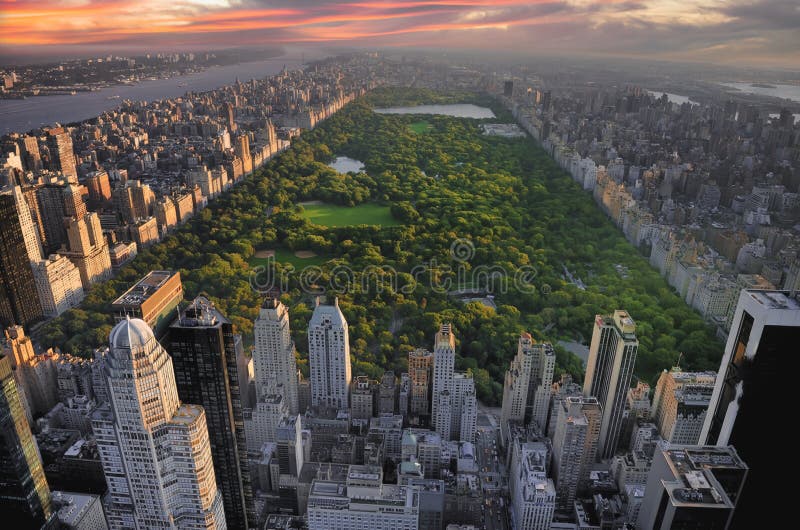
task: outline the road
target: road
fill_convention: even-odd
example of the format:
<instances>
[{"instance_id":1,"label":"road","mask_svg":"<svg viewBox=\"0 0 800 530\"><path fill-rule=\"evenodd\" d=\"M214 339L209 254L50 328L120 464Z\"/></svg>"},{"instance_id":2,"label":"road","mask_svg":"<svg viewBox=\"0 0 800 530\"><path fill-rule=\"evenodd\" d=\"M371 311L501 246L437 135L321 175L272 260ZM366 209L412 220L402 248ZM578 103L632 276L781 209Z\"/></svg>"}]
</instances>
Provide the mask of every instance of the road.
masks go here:
<instances>
[{"instance_id":1,"label":"road","mask_svg":"<svg viewBox=\"0 0 800 530\"><path fill-rule=\"evenodd\" d=\"M507 513L508 502L507 487L507 472L503 465L503 457L498 453L500 445L498 420L494 415L494 410L484 407L480 407L479 424L475 445L481 483L484 499L484 530L511 530Z\"/></svg>"}]
</instances>

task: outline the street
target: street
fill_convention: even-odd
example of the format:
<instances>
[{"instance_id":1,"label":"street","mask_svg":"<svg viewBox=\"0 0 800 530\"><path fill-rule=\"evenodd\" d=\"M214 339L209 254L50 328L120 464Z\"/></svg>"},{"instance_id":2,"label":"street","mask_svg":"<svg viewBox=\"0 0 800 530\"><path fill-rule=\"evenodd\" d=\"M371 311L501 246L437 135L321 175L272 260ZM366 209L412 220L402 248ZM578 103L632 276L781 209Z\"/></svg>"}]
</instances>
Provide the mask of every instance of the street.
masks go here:
<instances>
[{"instance_id":1,"label":"street","mask_svg":"<svg viewBox=\"0 0 800 530\"><path fill-rule=\"evenodd\" d=\"M503 466L503 460L498 452L500 442L499 437L498 421L490 409L482 408L479 415L479 425L475 443L478 467L484 501L484 530L510 530L509 519L507 515L508 504L506 471Z\"/></svg>"}]
</instances>

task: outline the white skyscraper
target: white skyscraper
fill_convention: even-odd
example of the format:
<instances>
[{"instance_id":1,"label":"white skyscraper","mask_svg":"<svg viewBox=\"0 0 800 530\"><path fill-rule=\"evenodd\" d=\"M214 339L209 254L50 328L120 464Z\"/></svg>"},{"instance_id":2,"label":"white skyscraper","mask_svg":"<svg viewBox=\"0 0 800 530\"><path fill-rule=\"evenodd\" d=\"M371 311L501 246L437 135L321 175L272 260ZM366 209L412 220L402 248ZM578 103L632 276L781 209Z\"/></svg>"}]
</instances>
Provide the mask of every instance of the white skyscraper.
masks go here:
<instances>
[{"instance_id":1,"label":"white skyscraper","mask_svg":"<svg viewBox=\"0 0 800 530\"><path fill-rule=\"evenodd\" d=\"M268 297L261 306L258 316L254 323L254 345L253 358L257 395L258 399L265 395L277 392L281 386L280 391L284 398L290 414L295 415L299 413L297 369L295 355L295 347L291 338L288 311L285 305L276 298Z\"/></svg>"},{"instance_id":2,"label":"white skyscraper","mask_svg":"<svg viewBox=\"0 0 800 530\"><path fill-rule=\"evenodd\" d=\"M453 388L455 353L455 339L449 323L443 323L435 337L433 369L432 410L432 424L437 432L446 440L450 440L452 404L447 405L453 396Z\"/></svg>"},{"instance_id":3,"label":"white skyscraper","mask_svg":"<svg viewBox=\"0 0 800 530\"><path fill-rule=\"evenodd\" d=\"M338 299L336 299L333 306L319 304L319 299L311 318L308 329L311 396L311 405L315 407L321 406L339 409L348 409L348 396L351 379L351 368L348 325L338 305Z\"/></svg>"},{"instance_id":4,"label":"white skyscraper","mask_svg":"<svg viewBox=\"0 0 800 530\"><path fill-rule=\"evenodd\" d=\"M546 465L548 458L548 451L546 446L541 442L523 444L519 449L518 465L512 466L510 481L512 504L511 508L514 514L515 528L519 530L547 530L551 527L556 501L556 493L553 481L546 476Z\"/></svg>"},{"instance_id":5,"label":"white skyscraper","mask_svg":"<svg viewBox=\"0 0 800 530\"><path fill-rule=\"evenodd\" d=\"M618 310L611 315L597 315L592 336L584 383L584 396L597 398L602 408L603 413L598 450L599 458L612 458L617 448L622 426L625 405L638 349L638 341L635 334L636 324L627 312Z\"/></svg>"},{"instance_id":6,"label":"white skyscraper","mask_svg":"<svg viewBox=\"0 0 800 530\"><path fill-rule=\"evenodd\" d=\"M200 529L217 530L226 528L222 497L216 485L204 410L199 406L179 403L171 358L158 342L149 326L141 319L129 319L116 324L110 335L110 349L104 360L104 374L110 402L104 404L93 413L92 424L109 490L106 512L110 528L127 530L164 529Z\"/></svg>"}]
</instances>

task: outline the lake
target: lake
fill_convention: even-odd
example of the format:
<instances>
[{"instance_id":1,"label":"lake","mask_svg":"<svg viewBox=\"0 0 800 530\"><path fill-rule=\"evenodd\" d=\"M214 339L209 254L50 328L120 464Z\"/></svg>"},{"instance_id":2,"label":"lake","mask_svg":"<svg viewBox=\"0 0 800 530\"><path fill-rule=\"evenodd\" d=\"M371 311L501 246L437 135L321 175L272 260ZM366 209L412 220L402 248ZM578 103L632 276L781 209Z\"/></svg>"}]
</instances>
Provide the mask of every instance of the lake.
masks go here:
<instances>
[{"instance_id":1,"label":"lake","mask_svg":"<svg viewBox=\"0 0 800 530\"><path fill-rule=\"evenodd\" d=\"M496 117L491 109L471 104L450 104L446 105L425 105L402 107L374 108L374 112L381 114L421 114L444 115L453 117L464 118L483 119Z\"/></svg>"},{"instance_id":2,"label":"lake","mask_svg":"<svg viewBox=\"0 0 800 530\"><path fill-rule=\"evenodd\" d=\"M328 166L340 173L346 173L353 172L357 173L364 170L364 166L363 162L347 157L336 157Z\"/></svg>"},{"instance_id":3,"label":"lake","mask_svg":"<svg viewBox=\"0 0 800 530\"><path fill-rule=\"evenodd\" d=\"M12 132L26 132L32 129L57 122L62 124L94 118L103 112L119 106L124 99L149 101L180 96L189 91L199 92L211 90L234 83L237 77L243 82L254 78L259 79L277 74L285 67L290 70L301 67L301 59L292 54L259 61L209 68L202 72L187 75L141 82L134 85L116 85L93 92L79 92L75 95L41 96L30 97L24 100L0 100L0 135ZM108 99L118 94L119 98Z\"/></svg>"},{"instance_id":4,"label":"lake","mask_svg":"<svg viewBox=\"0 0 800 530\"><path fill-rule=\"evenodd\" d=\"M722 83L722 86L733 88L746 93L771 96L791 100L796 102L800 102L800 86L781 84L772 85L776 88L759 87L755 87L748 83Z\"/></svg>"}]
</instances>

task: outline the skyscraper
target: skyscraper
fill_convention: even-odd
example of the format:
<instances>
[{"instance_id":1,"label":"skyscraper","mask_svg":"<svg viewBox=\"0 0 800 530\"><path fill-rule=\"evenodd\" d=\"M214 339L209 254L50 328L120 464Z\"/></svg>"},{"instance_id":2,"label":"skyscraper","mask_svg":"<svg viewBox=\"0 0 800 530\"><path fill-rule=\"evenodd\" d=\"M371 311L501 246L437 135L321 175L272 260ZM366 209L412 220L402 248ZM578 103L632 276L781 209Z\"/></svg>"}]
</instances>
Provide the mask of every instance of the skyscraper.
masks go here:
<instances>
[{"instance_id":1,"label":"skyscraper","mask_svg":"<svg viewBox=\"0 0 800 530\"><path fill-rule=\"evenodd\" d=\"M348 395L351 378L351 367L348 325L339 307L337 298L332 306L319 304L319 298L309 324L308 332L311 385L311 404L315 407L328 407L341 410L349 407Z\"/></svg>"},{"instance_id":2,"label":"skyscraper","mask_svg":"<svg viewBox=\"0 0 800 530\"><path fill-rule=\"evenodd\" d=\"M558 510L571 512L577 491L585 485L589 475L591 464L595 462L602 414L601 407L595 398L575 397L567 397L561 402L557 413L553 446L553 475L556 485Z\"/></svg>"},{"instance_id":3,"label":"skyscraper","mask_svg":"<svg viewBox=\"0 0 800 530\"><path fill-rule=\"evenodd\" d=\"M182 402L200 404L205 410L217 486L222 495L227 523L232 528L248 528L248 520L255 520L247 458L247 448L237 366L237 356L242 347L241 337L233 334L233 325L205 297L197 297L170 326L168 338L169 350L172 358L178 395Z\"/></svg>"},{"instance_id":4,"label":"skyscraper","mask_svg":"<svg viewBox=\"0 0 800 530\"><path fill-rule=\"evenodd\" d=\"M51 160L51 169L59 171L71 182L76 183L78 177L72 139L69 132L65 132L61 127L48 131L47 143L49 148Z\"/></svg>"},{"instance_id":5,"label":"skyscraper","mask_svg":"<svg viewBox=\"0 0 800 530\"><path fill-rule=\"evenodd\" d=\"M411 381L410 412L411 416L427 416L430 412L430 394L432 378L433 359L433 355L430 351L423 349L416 349L408 354L408 368Z\"/></svg>"},{"instance_id":6,"label":"skyscraper","mask_svg":"<svg viewBox=\"0 0 800 530\"><path fill-rule=\"evenodd\" d=\"M104 359L104 376L110 401L97 409L92 417L92 424L109 490L106 512L111 529L193 528L214 530L226 528L222 496L216 484L205 414L202 406L179 403L171 358L158 342L149 326L141 319L127 319L115 325L110 334L110 348Z\"/></svg>"},{"instance_id":7,"label":"skyscraper","mask_svg":"<svg viewBox=\"0 0 800 530\"><path fill-rule=\"evenodd\" d=\"M28 424L11 369L11 362L8 357L0 356L0 511L4 527L22 530L39 530L52 518L50 493L35 440Z\"/></svg>"},{"instance_id":8,"label":"skyscraper","mask_svg":"<svg viewBox=\"0 0 800 530\"><path fill-rule=\"evenodd\" d=\"M79 270L84 289L88 290L92 284L109 279L112 273L111 260L107 241L103 234L98 214L94 212L90 212L80 219L73 219L69 221L67 231L70 250L59 252L71 260Z\"/></svg>"},{"instance_id":9,"label":"skyscraper","mask_svg":"<svg viewBox=\"0 0 800 530\"><path fill-rule=\"evenodd\" d=\"M0 194L0 250L0 324L4 327L14 324L27 325L41 318L43 313L37 290L26 243L26 230L17 208L17 202L13 190L2 190Z\"/></svg>"},{"instance_id":10,"label":"skyscraper","mask_svg":"<svg viewBox=\"0 0 800 530\"><path fill-rule=\"evenodd\" d=\"M435 336L433 368L432 409L432 427L446 440L450 439L452 407L450 401L453 395L453 387L455 352L455 339L449 323L443 323Z\"/></svg>"},{"instance_id":11,"label":"skyscraper","mask_svg":"<svg viewBox=\"0 0 800 530\"><path fill-rule=\"evenodd\" d=\"M678 446L656 451L645 489L645 495L635 528L645 530L670 530L697 529L720 530L728 528L741 490L748 476L748 467L739 457L734 447L690 446ZM758 521L765 523L771 520L766 513L777 505L763 505L764 510L745 527L753 528L752 524Z\"/></svg>"},{"instance_id":12,"label":"skyscraper","mask_svg":"<svg viewBox=\"0 0 800 530\"><path fill-rule=\"evenodd\" d=\"M501 415L501 433L505 443L508 433L508 421L527 423L534 421L542 428L546 428L555 360L555 355L551 344L547 343L537 344L529 333L522 333L518 342L518 351L506 373Z\"/></svg>"},{"instance_id":13,"label":"skyscraper","mask_svg":"<svg viewBox=\"0 0 800 530\"><path fill-rule=\"evenodd\" d=\"M280 391L286 401L290 414L295 415L299 413L298 382L294 343L291 338L288 309L279 299L267 297L259 310L259 314L254 323L254 341L253 360L257 393L258 397Z\"/></svg>"},{"instance_id":14,"label":"skyscraper","mask_svg":"<svg viewBox=\"0 0 800 530\"><path fill-rule=\"evenodd\" d=\"M601 405L603 414L598 451L600 458L611 458L616 451L622 427L626 397L629 389L638 347L635 331L636 325L626 311L617 310L611 315L597 315L595 320L584 384L584 395L596 397Z\"/></svg>"},{"instance_id":15,"label":"skyscraper","mask_svg":"<svg viewBox=\"0 0 800 530\"><path fill-rule=\"evenodd\" d=\"M694 445L698 444L716 379L716 372L684 372L678 367L673 367L670 371L664 370L657 383L652 406L652 418L658 426L661 436L670 443L681 445Z\"/></svg>"},{"instance_id":16,"label":"skyscraper","mask_svg":"<svg viewBox=\"0 0 800 530\"><path fill-rule=\"evenodd\" d=\"M546 471L548 456L547 447L541 443L526 443L521 445L518 465L512 468L510 477L512 502L511 509L514 513L515 527L519 530L548 530L552 523L556 500L556 491L552 480L547 478Z\"/></svg>"},{"instance_id":17,"label":"skyscraper","mask_svg":"<svg viewBox=\"0 0 800 530\"><path fill-rule=\"evenodd\" d=\"M774 454L763 445L786 437L785 410L780 404L793 403L796 394L792 384L785 381L786 376L793 376L797 368L796 354L800 338L800 301L796 292L752 290L748 289L741 292L715 386L701 435L701 442L721 446L732 445L751 469L734 518L734 527L741 527L761 513L764 506L790 506L793 501L791 489L774 488Z\"/></svg>"}]
</instances>

